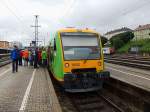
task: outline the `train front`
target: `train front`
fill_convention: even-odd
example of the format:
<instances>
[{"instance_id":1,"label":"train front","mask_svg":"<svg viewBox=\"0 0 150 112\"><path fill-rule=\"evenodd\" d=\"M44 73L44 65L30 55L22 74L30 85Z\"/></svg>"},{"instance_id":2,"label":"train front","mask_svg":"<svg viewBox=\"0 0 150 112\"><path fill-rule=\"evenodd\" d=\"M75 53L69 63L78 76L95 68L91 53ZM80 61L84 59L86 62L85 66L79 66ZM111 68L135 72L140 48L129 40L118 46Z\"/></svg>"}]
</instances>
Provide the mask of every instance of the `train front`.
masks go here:
<instances>
[{"instance_id":1,"label":"train front","mask_svg":"<svg viewBox=\"0 0 150 112\"><path fill-rule=\"evenodd\" d=\"M108 71L104 71L104 61L102 52L101 41L99 36L97 33L87 32L63 32L60 34L62 45L64 69L64 87L66 91L71 92L82 92L93 91L101 89L104 81L105 80L109 78L109 73Z\"/></svg>"}]
</instances>

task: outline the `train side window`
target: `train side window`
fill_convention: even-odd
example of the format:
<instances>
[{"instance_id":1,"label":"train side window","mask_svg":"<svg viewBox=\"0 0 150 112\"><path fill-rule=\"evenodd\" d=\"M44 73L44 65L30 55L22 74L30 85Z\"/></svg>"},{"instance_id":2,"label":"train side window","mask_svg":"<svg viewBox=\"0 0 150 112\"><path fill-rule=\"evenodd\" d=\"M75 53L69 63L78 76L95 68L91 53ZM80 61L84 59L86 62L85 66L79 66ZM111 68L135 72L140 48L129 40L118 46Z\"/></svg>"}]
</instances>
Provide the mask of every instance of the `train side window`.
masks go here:
<instances>
[{"instance_id":1,"label":"train side window","mask_svg":"<svg viewBox=\"0 0 150 112\"><path fill-rule=\"evenodd\" d=\"M56 51L56 39L54 37L54 51Z\"/></svg>"}]
</instances>

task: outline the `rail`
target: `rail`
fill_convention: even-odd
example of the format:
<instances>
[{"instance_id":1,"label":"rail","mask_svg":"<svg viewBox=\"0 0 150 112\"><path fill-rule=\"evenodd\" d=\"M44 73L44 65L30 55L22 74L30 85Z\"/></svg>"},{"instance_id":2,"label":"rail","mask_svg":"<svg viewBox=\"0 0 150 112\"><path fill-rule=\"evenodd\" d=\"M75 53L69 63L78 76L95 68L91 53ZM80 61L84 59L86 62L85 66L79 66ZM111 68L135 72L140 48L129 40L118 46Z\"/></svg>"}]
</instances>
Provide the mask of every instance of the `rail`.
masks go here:
<instances>
[{"instance_id":1,"label":"rail","mask_svg":"<svg viewBox=\"0 0 150 112\"><path fill-rule=\"evenodd\" d=\"M10 54L11 53L8 53L4 54L0 54L0 67L4 66L10 63L11 63Z\"/></svg>"},{"instance_id":2,"label":"rail","mask_svg":"<svg viewBox=\"0 0 150 112\"><path fill-rule=\"evenodd\" d=\"M2 56L10 56L10 53L5 53L7 54L0 54L0 58Z\"/></svg>"},{"instance_id":3,"label":"rail","mask_svg":"<svg viewBox=\"0 0 150 112\"><path fill-rule=\"evenodd\" d=\"M105 95L99 94L99 96L105 100L105 101L111 105L112 105L112 107L117 108L115 109L119 111L117 112L126 112L123 110L113 102L104 96Z\"/></svg>"},{"instance_id":4,"label":"rail","mask_svg":"<svg viewBox=\"0 0 150 112\"><path fill-rule=\"evenodd\" d=\"M110 63L122 65L133 67L143 69L150 70L150 58L148 58L142 57L144 58L140 57L136 57L136 58L132 56L127 57L123 56L125 57L121 56L117 56L119 57L114 56L110 57L112 56L106 56L104 59L105 62Z\"/></svg>"},{"instance_id":5,"label":"rail","mask_svg":"<svg viewBox=\"0 0 150 112\"><path fill-rule=\"evenodd\" d=\"M98 112L102 111L107 112L127 112L123 110L117 105L113 102L112 102L108 99L104 96L106 95L101 94L101 91L90 92L82 93L69 93L65 92L61 86L60 87L59 83L54 80L52 80L55 90L57 94L57 96L59 99L61 106L64 112L65 111L82 112Z\"/></svg>"},{"instance_id":6,"label":"rail","mask_svg":"<svg viewBox=\"0 0 150 112\"><path fill-rule=\"evenodd\" d=\"M110 80L104 83L104 89L100 92L100 96L101 95L106 97L103 99L107 99L111 102L113 102L114 106L118 108L118 106L121 110L125 110L126 112L130 111L131 112L142 112L140 111L148 112L145 110L150 110L150 92L140 88L134 86L118 80L113 78L110 78Z\"/></svg>"},{"instance_id":7,"label":"rail","mask_svg":"<svg viewBox=\"0 0 150 112\"><path fill-rule=\"evenodd\" d=\"M113 110L115 112L125 112L112 102L107 99L103 96L101 95L97 92L88 92L88 93L72 94L68 94L67 97L68 95L72 103L75 107L78 112L82 112L84 111L88 112L101 111L111 111Z\"/></svg>"}]
</instances>

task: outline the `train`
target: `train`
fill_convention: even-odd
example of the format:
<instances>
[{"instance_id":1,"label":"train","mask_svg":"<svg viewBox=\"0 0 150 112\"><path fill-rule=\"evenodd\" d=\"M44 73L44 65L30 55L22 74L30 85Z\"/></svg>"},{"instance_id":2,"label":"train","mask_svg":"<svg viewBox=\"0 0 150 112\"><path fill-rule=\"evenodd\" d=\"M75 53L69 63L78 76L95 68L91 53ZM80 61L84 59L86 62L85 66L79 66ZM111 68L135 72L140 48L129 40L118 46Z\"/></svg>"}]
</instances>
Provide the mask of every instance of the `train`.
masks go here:
<instances>
[{"instance_id":1,"label":"train","mask_svg":"<svg viewBox=\"0 0 150 112\"><path fill-rule=\"evenodd\" d=\"M104 69L104 60L101 41L100 34L93 30L86 28L87 29L68 28L64 28L59 30L58 30L53 37L50 42L49 49L49 56L48 54L49 60L48 58L49 65L49 69L54 78L58 81L67 92L85 92L94 91L102 89L104 81L105 81L110 78L110 73Z\"/></svg>"},{"instance_id":2,"label":"train","mask_svg":"<svg viewBox=\"0 0 150 112\"><path fill-rule=\"evenodd\" d=\"M8 49L0 48L0 54L5 54L10 53L11 49Z\"/></svg>"},{"instance_id":3,"label":"train","mask_svg":"<svg viewBox=\"0 0 150 112\"><path fill-rule=\"evenodd\" d=\"M106 55L110 55L115 53L115 49L113 47L109 47L105 46L107 47L103 47L103 54Z\"/></svg>"}]
</instances>

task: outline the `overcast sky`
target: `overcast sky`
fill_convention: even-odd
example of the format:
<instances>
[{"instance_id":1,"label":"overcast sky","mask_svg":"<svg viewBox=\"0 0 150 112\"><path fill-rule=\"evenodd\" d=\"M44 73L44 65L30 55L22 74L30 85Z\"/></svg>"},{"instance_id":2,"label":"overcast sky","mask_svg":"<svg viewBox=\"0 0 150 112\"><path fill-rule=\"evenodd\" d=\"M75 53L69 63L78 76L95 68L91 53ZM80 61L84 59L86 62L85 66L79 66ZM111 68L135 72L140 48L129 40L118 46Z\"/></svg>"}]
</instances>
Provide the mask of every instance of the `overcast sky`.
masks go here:
<instances>
[{"instance_id":1,"label":"overcast sky","mask_svg":"<svg viewBox=\"0 0 150 112\"><path fill-rule=\"evenodd\" d=\"M39 37L42 41L45 37L46 42L48 42L51 34L58 29L61 28L70 26L82 28L86 28L87 27L95 29L102 34L106 33L108 31L119 28L124 27L128 27L134 29L141 24L150 24L150 0L0 0L0 40L16 41L21 41L24 45L29 44L30 40L34 39L34 29L29 26L34 25L34 15L39 14L39 24L42 26L39 29Z\"/></svg>"}]
</instances>

